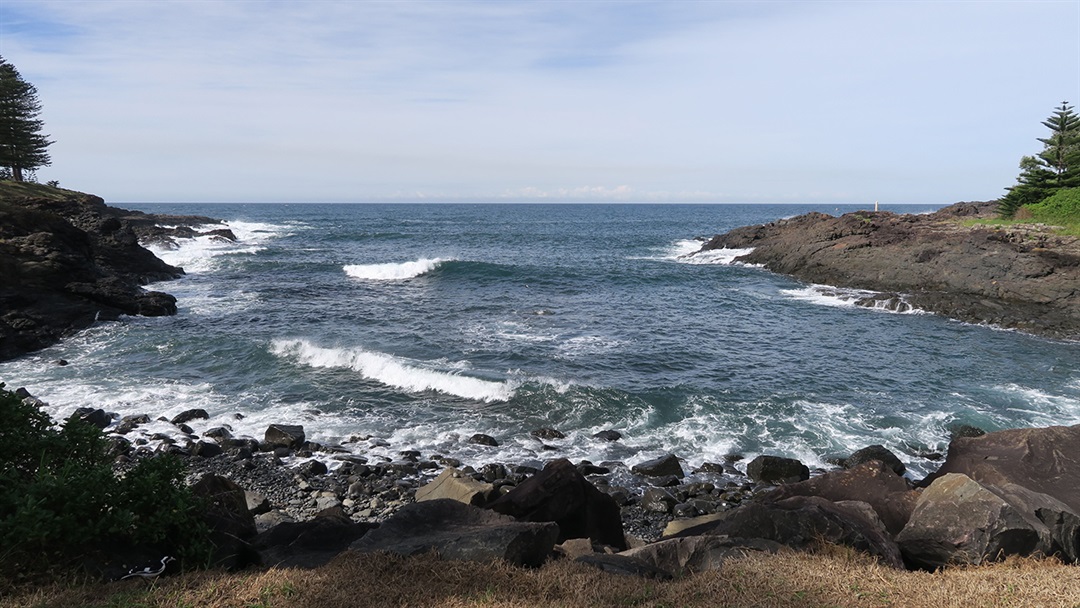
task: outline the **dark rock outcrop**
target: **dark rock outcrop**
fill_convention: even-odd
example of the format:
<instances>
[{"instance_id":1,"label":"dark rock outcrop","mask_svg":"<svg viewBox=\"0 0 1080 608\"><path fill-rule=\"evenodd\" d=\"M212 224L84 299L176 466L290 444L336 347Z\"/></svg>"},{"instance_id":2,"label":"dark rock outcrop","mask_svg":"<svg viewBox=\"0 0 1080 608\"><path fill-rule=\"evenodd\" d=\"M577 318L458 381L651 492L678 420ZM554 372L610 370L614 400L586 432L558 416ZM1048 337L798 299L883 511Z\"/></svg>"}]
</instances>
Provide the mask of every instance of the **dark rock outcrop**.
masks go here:
<instances>
[{"instance_id":1,"label":"dark rock outcrop","mask_svg":"<svg viewBox=\"0 0 1080 608\"><path fill-rule=\"evenodd\" d=\"M178 278L184 270L166 264L138 243L149 227L166 222L191 226L217 221L209 218L166 218L109 207L97 196L31 184L16 185L5 182L0 190L0 361L54 344L66 336L99 320L114 320L123 315L162 316L176 314L176 299L165 293L144 291L142 284Z\"/></svg>"},{"instance_id":2,"label":"dark rock outcrop","mask_svg":"<svg viewBox=\"0 0 1080 608\"><path fill-rule=\"evenodd\" d=\"M237 569L259 563L259 556L249 543L255 536L257 532L253 516L248 509L244 489L231 480L218 475L209 474L204 476L192 485L192 494L204 501L205 509L202 516L212 533L211 539L215 546L212 562L213 566Z\"/></svg>"},{"instance_id":3,"label":"dark rock outcrop","mask_svg":"<svg viewBox=\"0 0 1080 608\"><path fill-rule=\"evenodd\" d=\"M1034 225L1003 227L962 224L961 219L993 216L993 203L962 203L925 215L899 215L888 212L861 211L834 217L817 212L763 225L740 228L713 238L702 249L753 248L751 252L736 259L812 283L880 292L880 297L859 304L888 307L890 301L970 322L988 323L1053 337L1080 338L1080 238L1055 234L1050 228Z\"/></svg>"},{"instance_id":4,"label":"dark rock outcrop","mask_svg":"<svg viewBox=\"0 0 1080 608\"><path fill-rule=\"evenodd\" d=\"M670 454L648 461L640 463L632 467L632 471L637 474L652 477L662 477L672 475L680 479L686 476L677 457L673 454Z\"/></svg>"},{"instance_id":5,"label":"dark rock outcrop","mask_svg":"<svg viewBox=\"0 0 1080 608\"><path fill-rule=\"evenodd\" d=\"M896 455L882 445L875 444L858 450L845 459L843 463L844 468L851 469L856 467L866 462L875 461L879 461L885 464L897 475L903 475L906 470L905 466Z\"/></svg>"},{"instance_id":6,"label":"dark rock outcrop","mask_svg":"<svg viewBox=\"0 0 1080 608\"><path fill-rule=\"evenodd\" d=\"M252 545L260 553L263 564L267 566L311 568L324 565L373 528L375 524L353 522L338 509L328 509L307 522L287 522L279 524L260 534L252 541Z\"/></svg>"}]
</instances>

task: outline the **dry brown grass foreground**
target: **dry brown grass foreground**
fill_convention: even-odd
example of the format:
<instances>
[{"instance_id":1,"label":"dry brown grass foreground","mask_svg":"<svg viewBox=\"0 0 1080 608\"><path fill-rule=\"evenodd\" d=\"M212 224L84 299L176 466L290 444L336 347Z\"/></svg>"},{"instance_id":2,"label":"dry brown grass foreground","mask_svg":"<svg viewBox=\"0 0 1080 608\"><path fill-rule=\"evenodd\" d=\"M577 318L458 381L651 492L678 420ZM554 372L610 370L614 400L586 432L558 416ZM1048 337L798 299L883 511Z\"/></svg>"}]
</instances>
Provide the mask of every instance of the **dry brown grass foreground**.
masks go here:
<instances>
[{"instance_id":1,"label":"dry brown grass foreground","mask_svg":"<svg viewBox=\"0 0 1080 608\"><path fill-rule=\"evenodd\" d=\"M236 573L202 572L161 579L151 584L143 579L91 585L59 585L0 598L0 607L82 607L137 608L148 607L313 608L379 606L453 607L637 606L678 608L686 606L805 607L845 606L870 607L891 606L913 608L1028 606L1037 607L1080 606L1080 568L1050 560L1016 559L989 566L951 569L937 573L899 571L879 566L871 558L837 549L814 555L794 553L750 557L728 563L720 570L664 582L608 574L576 563L556 562L534 571L505 565L438 561L435 557L361 556L347 552L323 568L312 570L277 569Z\"/></svg>"}]
</instances>

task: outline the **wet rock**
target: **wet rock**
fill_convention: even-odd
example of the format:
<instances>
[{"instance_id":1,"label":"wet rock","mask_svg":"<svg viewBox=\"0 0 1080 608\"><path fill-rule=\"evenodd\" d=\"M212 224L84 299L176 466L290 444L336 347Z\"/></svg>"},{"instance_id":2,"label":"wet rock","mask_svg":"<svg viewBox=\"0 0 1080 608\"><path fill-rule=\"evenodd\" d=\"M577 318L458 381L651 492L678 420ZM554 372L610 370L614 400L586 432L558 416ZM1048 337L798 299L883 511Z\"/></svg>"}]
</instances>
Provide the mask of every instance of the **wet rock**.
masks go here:
<instances>
[{"instance_id":1,"label":"wet rock","mask_svg":"<svg viewBox=\"0 0 1080 608\"><path fill-rule=\"evenodd\" d=\"M613 430L604 430L594 434L593 438L604 441L612 442L620 440L622 438L622 434L617 431Z\"/></svg>"},{"instance_id":2,"label":"wet rock","mask_svg":"<svg viewBox=\"0 0 1080 608\"><path fill-rule=\"evenodd\" d=\"M764 455L760 455L751 461L747 466L747 475L756 482L773 483L792 483L809 479L809 469L799 461L795 459Z\"/></svg>"},{"instance_id":3,"label":"wet rock","mask_svg":"<svg viewBox=\"0 0 1080 608\"><path fill-rule=\"evenodd\" d=\"M847 469L851 469L865 462L876 460L882 462L898 475L902 475L906 472L906 467L895 454L883 446L875 444L861 449L855 452L843 461L843 467Z\"/></svg>"},{"instance_id":4,"label":"wet rock","mask_svg":"<svg viewBox=\"0 0 1080 608\"><path fill-rule=\"evenodd\" d=\"M654 487L646 489L641 500L641 507L646 511L660 513L670 513L678 501L668 492L661 488Z\"/></svg>"},{"instance_id":5,"label":"wet rock","mask_svg":"<svg viewBox=\"0 0 1080 608\"><path fill-rule=\"evenodd\" d=\"M193 420L208 419L210 415L203 409L198 408L186 410L172 418L170 422L173 424L178 425L184 424Z\"/></svg>"},{"instance_id":6,"label":"wet rock","mask_svg":"<svg viewBox=\"0 0 1080 608\"><path fill-rule=\"evenodd\" d=\"M531 436L544 440L561 439L565 438L565 434L553 428L540 428L531 432Z\"/></svg>"},{"instance_id":7,"label":"wet rock","mask_svg":"<svg viewBox=\"0 0 1080 608\"><path fill-rule=\"evenodd\" d=\"M680 479L686 476L677 457L671 453L662 457L641 463L632 467L632 472L640 475L652 477L660 477L669 475L673 475Z\"/></svg>"},{"instance_id":8,"label":"wet rock","mask_svg":"<svg viewBox=\"0 0 1080 608\"><path fill-rule=\"evenodd\" d=\"M499 443L492 437L488 435L478 433L471 436L466 442L479 445L493 446L491 447L498 447Z\"/></svg>"},{"instance_id":9,"label":"wet rock","mask_svg":"<svg viewBox=\"0 0 1080 608\"><path fill-rule=\"evenodd\" d=\"M150 417L144 413L139 415L131 415L121 418L113 432L121 434L127 434L139 426L150 422Z\"/></svg>"},{"instance_id":10,"label":"wet rock","mask_svg":"<svg viewBox=\"0 0 1080 608\"><path fill-rule=\"evenodd\" d=\"M219 444L203 441L199 441L194 444L191 450L192 455L207 458L211 458L219 455L223 453L223 450Z\"/></svg>"},{"instance_id":11,"label":"wet rock","mask_svg":"<svg viewBox=\"0 0 1080 608\"><path fill-rule=\"evenodd\" d=\"M289 425L271 424L265 432L264 439L265 443L275 449L277 448L296 449L302 446L305 441L305 435L303 427L299 425Z\"/></svg>"},{"instance_id":12,"label":"wet rock","mask_svg":"<svg viewBox=\"0 0 1080 608\"><path fill-rule=\"evenodd\" d=\"M983 429L967 424L953 424L948 427L950 437L950 441L959 438L970 438L979 437L984 435L987 433Z\"/></svg>"},{"instance_id":13,"label":"wet rock","mask_svg":"<svg viewBox=\"0 0 1080 608\"><path fill-rule=\"evenodd\" d=\"M111 417L107 413L100 409L84 407L76 409L72 416L96 427L100 429L105 429L111 422Z\"/></svg>"}]
</instances>

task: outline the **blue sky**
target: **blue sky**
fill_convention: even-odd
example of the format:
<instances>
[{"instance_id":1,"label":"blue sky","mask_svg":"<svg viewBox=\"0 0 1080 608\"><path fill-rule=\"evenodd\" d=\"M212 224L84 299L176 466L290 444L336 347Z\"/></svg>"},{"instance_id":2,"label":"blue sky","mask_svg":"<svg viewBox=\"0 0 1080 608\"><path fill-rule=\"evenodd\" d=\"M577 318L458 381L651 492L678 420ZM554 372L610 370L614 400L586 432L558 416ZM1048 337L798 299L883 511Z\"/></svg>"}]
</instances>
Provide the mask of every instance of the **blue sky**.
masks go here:
<instances>
[{"instance_id":1,"label":"blue sky","mask_svg":"<svg viewBox=\"0 0 1080 608\"><path fill-rule=\"evenodd\" d=\"M1062 100L1080 103L1080 1L619 2L79 1L0 1L0 54L39 89L53 161L38 177L102 196L111 202L160 201L369 201L382 200L946 203L997 198L1015 180L1019 157L1039 151L1043 121Z\"/></svg>"}]
</instances>

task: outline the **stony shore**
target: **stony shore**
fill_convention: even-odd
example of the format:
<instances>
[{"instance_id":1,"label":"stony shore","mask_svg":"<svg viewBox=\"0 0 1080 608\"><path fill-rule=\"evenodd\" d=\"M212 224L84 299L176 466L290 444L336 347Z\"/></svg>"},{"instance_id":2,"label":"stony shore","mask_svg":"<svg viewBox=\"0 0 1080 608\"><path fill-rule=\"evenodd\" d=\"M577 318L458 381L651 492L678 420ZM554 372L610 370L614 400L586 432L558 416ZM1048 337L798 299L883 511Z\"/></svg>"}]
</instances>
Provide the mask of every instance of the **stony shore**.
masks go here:
<instances>
[{"instance_id":1,"label":"stony shore","mask_svg":"<svg viewBox=\"0 0 1080 608\"><path fill-rule=\"evenodd\" d=\"M862 306L894 308L912 307L966 322L987 324L1054 338L1080 340L1080 238L1058 234L1054 227L1032 224L997 226L969 221L994 218L994 203L958 203L930 214L918 215L860 211L835 217L816 212L762 225L739 228L710 239L701 250L753 248L751 252L735 259L815 284L875 291L877 295L858 299Z\"/></svg>"}]
</instances>

